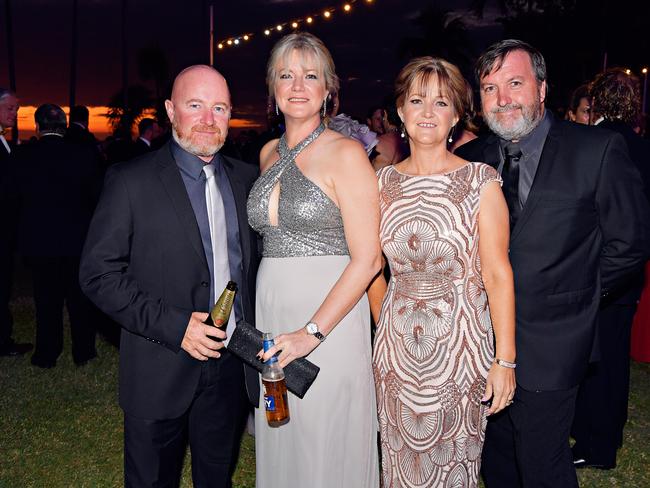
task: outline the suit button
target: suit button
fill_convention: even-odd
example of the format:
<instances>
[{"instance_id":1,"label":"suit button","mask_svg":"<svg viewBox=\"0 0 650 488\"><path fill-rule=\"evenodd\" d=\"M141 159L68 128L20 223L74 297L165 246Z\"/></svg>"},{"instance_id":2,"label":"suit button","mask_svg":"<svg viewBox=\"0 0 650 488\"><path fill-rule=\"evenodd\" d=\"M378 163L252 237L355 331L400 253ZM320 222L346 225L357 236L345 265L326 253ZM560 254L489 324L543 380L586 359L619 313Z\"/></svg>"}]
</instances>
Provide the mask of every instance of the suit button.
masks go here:
<instances>
[{"instance_id":1,"label":"suit button","mask_svg":"<svg viewBox=\"0 0 650 488\"><path fill-rule=\"evenodd\" d=\"M201 286L206 287L210 286L208 285L210 284L206 281L202 281L201 284Z\"/></svg>"}]
</instances>

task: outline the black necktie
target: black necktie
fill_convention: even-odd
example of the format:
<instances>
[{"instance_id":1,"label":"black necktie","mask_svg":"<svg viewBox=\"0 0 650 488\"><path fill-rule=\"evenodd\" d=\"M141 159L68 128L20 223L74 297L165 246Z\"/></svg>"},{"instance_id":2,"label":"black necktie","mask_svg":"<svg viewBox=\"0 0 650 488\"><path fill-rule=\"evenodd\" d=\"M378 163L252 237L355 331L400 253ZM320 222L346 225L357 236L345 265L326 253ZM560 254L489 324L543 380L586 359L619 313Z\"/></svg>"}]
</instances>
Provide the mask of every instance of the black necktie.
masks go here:
<instances>
[{"instance_id":1,"label":"black necktie","mask_svg":"<svg viewBox=\"0 0 650 488\"><path fill-rule=\"evenodd\" d=\"M519 215L521 208L519 201L518 189L519 175L519 164L522 153L517 143L508 142L503 146L505 158L502 172L503 186L503 190L510 213L510 222L511 228L513 228Z\"/></svg>"}]
</instances>

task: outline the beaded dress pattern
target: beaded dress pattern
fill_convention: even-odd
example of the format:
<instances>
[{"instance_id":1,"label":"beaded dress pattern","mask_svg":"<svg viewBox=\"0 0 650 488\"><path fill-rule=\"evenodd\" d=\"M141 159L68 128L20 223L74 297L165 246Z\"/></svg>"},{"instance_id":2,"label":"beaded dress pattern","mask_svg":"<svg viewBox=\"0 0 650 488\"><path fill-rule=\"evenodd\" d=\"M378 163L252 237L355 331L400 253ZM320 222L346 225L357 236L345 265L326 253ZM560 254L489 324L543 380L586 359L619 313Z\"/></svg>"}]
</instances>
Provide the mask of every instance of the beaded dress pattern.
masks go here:
<instances>
[{"instance_id":1,"label":"beaded dress pattern","mask_svg":"<svg viewBox=\"0 0 650 488\"><path fill-rule=\"evenodd\" d=\"M502 180L494 169L482 163L469 163L452 172L428 176L412 176L401 173L391 165L379 171L381 220L380 233L382 248L390 266L392 276L382 305L373 358L381 438L383 481L384 488L425 487L475 487L478 483L480 460L486 425L485 408L480 402L486 386L486 378L493 356L493 335L486 293L482 282L478 246L478 220L480 192L487 182Z\"/></svg>"}]
</instances>

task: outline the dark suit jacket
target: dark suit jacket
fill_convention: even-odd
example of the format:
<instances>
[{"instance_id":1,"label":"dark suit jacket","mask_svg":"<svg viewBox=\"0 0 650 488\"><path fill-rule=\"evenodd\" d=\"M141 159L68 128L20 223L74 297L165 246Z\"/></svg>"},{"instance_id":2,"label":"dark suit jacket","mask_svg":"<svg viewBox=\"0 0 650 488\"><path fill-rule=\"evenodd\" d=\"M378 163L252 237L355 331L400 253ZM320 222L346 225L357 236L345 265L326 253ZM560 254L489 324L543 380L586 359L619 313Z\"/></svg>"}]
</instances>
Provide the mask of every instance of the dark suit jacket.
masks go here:
<instances>
[{"instance_id":1,"label":"dark suit jacket","mask_svg":"<svg viewBox=\"0 0 650 488\"><path fill-rule=\"evenodd\" d=\"M617 287L642 267L650 248L649 211L638 172L630 160L622 136L608 131L562 121L554 121L547 137L529 196L517 222L511 232L509 255L514 274L516 301L517 382L528 390L554 390L571 388L579 383L587 367L594 340L601 293ZM468 160L486 162L496 168L500 162L498 137L491 135L468 142L457 150L458 155Z\"/></svg>"},{"instance_id":2,"label":"dark suit jacket","mask_svg":"<svg viewBox=\"0 0 650 488\"><path fill-rule=\"evenodd\" d=\"M10 155L10 154L6 149L3 143L1 141L0 144L0 164L4 164L8 162ZM9 144L9 141L6 142Z\"/></svg>"},{"instance_id":3,"label":"dark suit jacket","mask_svg":"<svg viewBox=\"0 0 650 488\"><path fill-rule=\"evenodd\" d=\"M0 240L0 257L8 255L12 256L10 259L13 260L14 239L15 235L15 208L12 208L13 202L9 200L8 196L6 192L9 187L8 183L9 171L12 164L12 154L7 151L3 143L0 141L0 217L2 233Z\"/></svg>"},{"instance_id":4,"label":"dark suit jacket","mask_svg":"<svg viewBox=\"0 0 650 488\"><path fill-rule=\"evenodd\" d=\"M622 135L626 142L631 159L635 164L641 175L644 185L646 198L650 201L650 141L641 137L633 131L631 127L623 122L604 120L598 127L616 132ZM640 297L643 288L644 280L644 270L630 277L629 285L625 286L613 293L604 301L604 305L613 303L619 305L636 305Z\"/></svg>"},{"instance_id":5,"label":"dark suit jacket","mask_svg":"<svg viewBox=\"0 0 650 488\"><path fill-rule=\"evenodd\" d=\"M68 127L66 131L65 138L68 142L79 144L89 144L95 146L97 145L97 141L95 137L89 130L82 127L74 123Z\"/></svg>"},{"instance_id":6,"label":"dark suit jacket","mask_svg":"<svg viewBox=\"0 0 650 488\"><path fill-rule=\"evenodd\" d=\"M175 418L187 410L196 391L203 363L189 356L180 346L192 311L209 311L211 278L196 219L179 170L168 145L159 150L109 169L101 198L91 224L81 262L80 278L82 289L97 306L122 325L120 349L120 406L131 415L146 418ZM248 227L246 211L246 197L257 175L257 169L236 160L224 157L224 167L232 188L236 203L243 261L243 283L239 284L244 316L247 321L254 323L254 294L258 257L255 234ZM257 372L241 365L251 402L257 405L259 390Z\"/></svg>"},{"instance_id":7,"label":"dark suit jacket","mask_svg":"<svg viewBox=\"0 0 650 488\"><path fill-rule=\"evenodd\" d=\"M139 138L134 142L132 149L133 158L147 153L152 151L152 148L145 143L144 141Z\"/></svg>"},{"instance_id":8,"label":"dark suit jacket","mask_svg":"<svg viewBox=\"0 0 650 488\"><path fill-rule=\"evenodd\" d=\"M46 135L36 142L19 146L12 152L13 160L9 170L7 189L16 209L17 229L17 251L24 256L80 256L88 228L101 188L100 166L92 147L67 143L61 136Z\"/></svg>"}]
</instances>

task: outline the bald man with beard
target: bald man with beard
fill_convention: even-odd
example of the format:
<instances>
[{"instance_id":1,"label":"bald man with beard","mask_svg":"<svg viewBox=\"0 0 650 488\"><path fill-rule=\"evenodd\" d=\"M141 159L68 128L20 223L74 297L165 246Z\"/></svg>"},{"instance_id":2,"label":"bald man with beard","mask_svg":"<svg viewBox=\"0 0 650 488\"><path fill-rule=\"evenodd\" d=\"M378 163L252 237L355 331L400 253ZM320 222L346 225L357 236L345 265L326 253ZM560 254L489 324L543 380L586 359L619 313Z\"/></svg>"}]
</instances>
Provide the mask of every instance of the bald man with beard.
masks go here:
<instances>
[{"instance_id":1,"label":"bald man with beard","mask_svg":"<svg viewBox=\"0 0 650 488\"><path fill-rule=\"evenodd\" d=\"M125 487L178 486L187 440L191 449L193 482L196 487L230 487L249 402L255 405L259 395L257 374L223 348L236 320L254 321L254 288L258 261L255 234L247 227L246 198L257 175L254 167L218 154L226 138L231 114L230 94L225 78L211 67L200 65L187 68L175 78L171 98L164 103L173 128L173 137L162 149L110 168L83 252L80 274L82 289L99 308L121 325L119 398L124 413ZM240 286L226 332L203 324L209 310L230 279Z\"/></svg>"}]
</instances>

